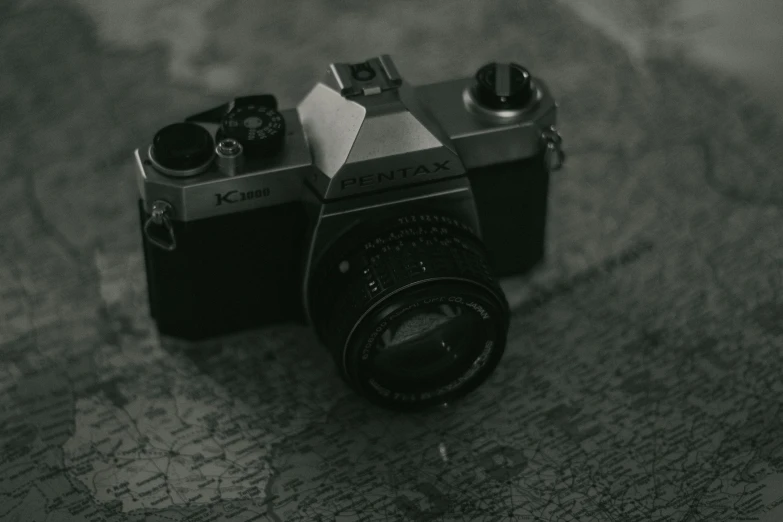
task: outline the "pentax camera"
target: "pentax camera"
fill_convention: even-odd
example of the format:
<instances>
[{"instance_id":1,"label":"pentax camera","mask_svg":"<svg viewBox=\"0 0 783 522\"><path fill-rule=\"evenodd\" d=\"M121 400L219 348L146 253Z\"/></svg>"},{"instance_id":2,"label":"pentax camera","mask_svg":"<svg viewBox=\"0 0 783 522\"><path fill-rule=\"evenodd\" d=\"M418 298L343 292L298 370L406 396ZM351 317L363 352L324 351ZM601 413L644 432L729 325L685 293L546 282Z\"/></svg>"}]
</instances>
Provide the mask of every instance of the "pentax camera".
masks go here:
<instances>
[{"instance_id":1,"label":"pentax camera","mask_svg":"<svg viewBox=\"0 0 783 522\"><path fill-rule=\"evenodd\" d=\"M490 63L471 77L417 86L406 83L387 54L357 64L333 63L296 108L280 109L273 94L245 96L159 129L150 142L135 151L139 211L151 313L162 335L197 340L293 320L311 325L323 345L330 351L343 378L358 392L383 406L404 409L448 402L478 386L496 368L505 347L509 323L509 306L497 278L524 274L543 259L549 175L563 163L561 140L555 127L556 105L545 84L515 63Z\"/></svg>"}]
</instances>

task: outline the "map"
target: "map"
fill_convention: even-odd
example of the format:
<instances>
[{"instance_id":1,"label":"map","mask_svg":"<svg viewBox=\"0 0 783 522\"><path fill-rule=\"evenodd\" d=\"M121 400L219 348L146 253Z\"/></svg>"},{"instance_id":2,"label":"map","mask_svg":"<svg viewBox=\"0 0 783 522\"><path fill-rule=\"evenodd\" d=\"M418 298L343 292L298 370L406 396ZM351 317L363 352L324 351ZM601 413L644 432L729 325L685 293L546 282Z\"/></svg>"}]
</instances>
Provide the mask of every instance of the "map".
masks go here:
<instances>
[{"instance_id":1,"label":"map","mask_svg":"<svg viewBox=\"0 0 783 522\"><path fill-rule=\"evenodd\" d=\"M0 516L3 522L230 521L703 521L783 521L783 157L781 121L738 83L671 51L637 58L557 2L346 2L200 1L4 1L0 5ZM295 105L332 61L356 61L389 52L403 75L415 85L470 75L482 64L497 59L518 61L548 82L559 103L568 163L552 180L546 263L531 276L502 282L514 309L509 345L500 367L486 383L460 401L424 413L394 413L371 406L342 383L329 356L305 326L281 325L195 345L160 337L148 315L131 152L162 126L243 93L275 93L282 107Z\"/></svg>"}]
</instances>

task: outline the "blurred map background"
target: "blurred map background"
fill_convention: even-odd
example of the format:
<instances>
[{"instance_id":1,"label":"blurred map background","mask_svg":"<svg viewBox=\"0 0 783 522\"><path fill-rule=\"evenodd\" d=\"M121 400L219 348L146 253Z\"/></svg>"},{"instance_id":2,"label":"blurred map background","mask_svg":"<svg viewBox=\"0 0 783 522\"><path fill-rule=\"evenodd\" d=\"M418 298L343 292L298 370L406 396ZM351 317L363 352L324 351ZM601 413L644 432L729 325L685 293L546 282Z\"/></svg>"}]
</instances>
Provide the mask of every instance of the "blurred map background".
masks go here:
<instances>
[{"instance_id":1,"label":"blurred map background","mask_svg":"<svg viewBox=\"0 0 783 522\"><path fill-rule=\"evenodd\" d=\"M744 11L727 2L664 1L428 2L119 1L5 0L0 9L0 521L322 521L385 520L776 521L783 519L783 198L780 67L773 67L780 44L780 8L765 0ZM389 52L408 81L423 83L470 75L487 60L517 60L548 82L557 98L570 162L552 181L548 263L530 278L504 282L515 310L509 347L501 367L485 385L463 400L437 411L406 416L377 410L348 390L306 328L284 325L192 347L158 337L148 317L130 152L163 125L241 93L273 92L284 107L296 104L331 61L356 61Z\"/></svg>"}]
</instances>

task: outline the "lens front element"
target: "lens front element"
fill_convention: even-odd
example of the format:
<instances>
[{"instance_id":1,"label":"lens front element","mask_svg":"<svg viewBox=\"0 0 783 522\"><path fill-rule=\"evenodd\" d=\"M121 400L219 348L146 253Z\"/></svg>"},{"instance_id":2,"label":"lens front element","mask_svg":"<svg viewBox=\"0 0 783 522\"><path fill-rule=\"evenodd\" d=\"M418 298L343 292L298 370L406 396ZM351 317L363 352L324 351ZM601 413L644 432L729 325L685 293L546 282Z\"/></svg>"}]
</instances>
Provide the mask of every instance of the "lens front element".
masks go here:
<instances>
[{"instance_id":1,"label":"lens front element","mask_svg":"<svg viewBox=\"0 0 783 522\"><path fill-rule=\"evenodd\" d=\"M463 373L472 348L482 341L477 334L480 328L480 318L464 313L462 307L451 303L437 304L442 298L437 298L431 303L420 305L387 321L389 325L378 337L368 354L374 356L369 369L375 374L377 379L388 384L400 383L408 389L425 388L439 382L443 384Z\"/></svg>"}]
</instances>

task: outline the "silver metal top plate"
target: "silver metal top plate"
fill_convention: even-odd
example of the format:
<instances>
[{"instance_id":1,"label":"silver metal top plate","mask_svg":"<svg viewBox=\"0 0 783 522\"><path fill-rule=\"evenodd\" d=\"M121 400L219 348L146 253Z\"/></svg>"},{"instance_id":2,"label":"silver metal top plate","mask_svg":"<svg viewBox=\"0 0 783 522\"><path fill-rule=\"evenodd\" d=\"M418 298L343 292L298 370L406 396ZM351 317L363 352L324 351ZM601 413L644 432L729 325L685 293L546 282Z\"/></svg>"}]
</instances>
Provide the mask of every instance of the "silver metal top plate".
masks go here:
<instances>
[{"instance_id":1,"label":"silver metal top plate","mask_svg":"<svg viewBox=\"0 0 783 522\"><path fill-rule=\"evenodd\" d=\"M303 181L312 169L310 153L295 110L289 109L281 111L286 123L287 134L284 149L274 158L257 160L249 159L245 161L242 171L230 176L221 171L217 162L212 162L207 170L192 178L176 178L162 174L152 165L147 156L148 146L135 150L136 175L140 193L149 212L156 200L166 201L173 207L171 219L182 221L194 220L276 205L299 200ZM201 124L214 135L217 125Z\"/></svg>"},{"instance_id":2,"label":"silver metal top plate","mask_svg":"<svg viewBox=\"0 0 783 522\"><path fill-rule=\"evenodd\" d=\"M300 200L304 182L325 202L349 196L365 195L426 182L457 177L474 168L523 159L539 153L547 144L542 142L542 132L556 123L556 105L544 83L533 78L536 94L528 107L513 111L490 111L476 104L469 93L474 79L466 78L415 87L405 84L388 56L367 61L388 88L379 92L346 94L346 90L368 82L359 81L349 84L350 66L335 63L296 108L280 111L286 121L287 133L284 149L274 158L245 161L241 168L220 169L224 162L213 161L205 171L188 178L177 178L157 171L147 157L147 146L136 151L137 182L148 211L156 200L167 201L173 208L171 219L186 221L233 213ZM213 135L218 126L203 124Z\"/></svg>"},{"instance_id":3,"label":"silver metal top plate","mask_svg":"<svg viewBox=\"0 0 783 522\"><path fill-rule=\"evenodd\" d=\"M297 108L310 144L315 169L308 181L322 198L331 199L360 194L458 175L472 168L521 159L537 154L541 149L540 132L555 123L556 106L544 83L536 81L536 94L529 107L514 111L489 111L478 106L468 94L473 78L468 78L416 87L403 83L399 88L372 95L344 96L341 83L333 77L334 73L331 68L325 78L314 87Z\"/></svg>"}]
</instances>

